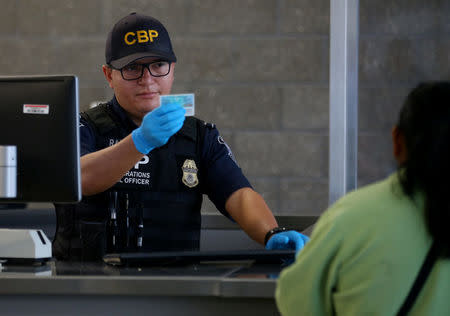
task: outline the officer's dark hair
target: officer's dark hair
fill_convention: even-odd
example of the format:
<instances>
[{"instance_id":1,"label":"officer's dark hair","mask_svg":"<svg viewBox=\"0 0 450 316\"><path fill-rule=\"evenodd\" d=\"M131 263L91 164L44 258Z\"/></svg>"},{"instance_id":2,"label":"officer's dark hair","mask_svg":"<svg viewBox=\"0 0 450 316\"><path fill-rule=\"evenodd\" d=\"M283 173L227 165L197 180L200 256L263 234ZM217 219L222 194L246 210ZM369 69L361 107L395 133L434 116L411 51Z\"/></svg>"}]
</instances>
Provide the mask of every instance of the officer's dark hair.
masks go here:
<instances>
[{"instance_id":1,"label":"officer's dark hair","mask_svg":"<svg viewBox=\"0 0 450 316\"><path fill-rule=\"evenodd\" d=\"M405 141L407 157L405 162L399 166L399 177L402 189L411 199L416 191L424 191L425 199L425 220L428 230L432 237L441 247L443 256L450 258L450 119L450 81L436 81L421 83L409 93L400 112L397 128L403 133Z\"/></svg>"}]
</instances>

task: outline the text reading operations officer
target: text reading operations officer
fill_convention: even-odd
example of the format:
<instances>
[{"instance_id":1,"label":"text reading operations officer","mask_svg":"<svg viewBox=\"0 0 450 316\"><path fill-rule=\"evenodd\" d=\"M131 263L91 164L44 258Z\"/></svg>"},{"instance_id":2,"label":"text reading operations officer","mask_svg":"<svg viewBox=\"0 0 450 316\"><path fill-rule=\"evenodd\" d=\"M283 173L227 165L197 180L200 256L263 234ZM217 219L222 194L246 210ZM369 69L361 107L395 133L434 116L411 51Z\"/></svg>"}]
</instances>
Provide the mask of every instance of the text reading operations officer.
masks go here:
<instances>
[{"instance_id":1,"label":"text reading operations officer","mask_svg":"<svg viewBox=\"0 0 450 316\"><path fill-rule=\"evenodd\" d=\"M106 63L102 68L106 79L114 92L113 99L81 114L80 123L81 168L83 200L75 205L56 205L57 228L52 252L57 259L73 259L98 260L105 252L118 251L151 251L194 250L199 248L202 197L205 193L221 213L237 222L250 237L270 249L301 249L309 237L294 231L285 231L279 228L275 219L262 197L255 192L237 164L230 150L213 124L208 124L194 117L185 117L185 109L173 103L159 107L159 96L170 94L174 77L176 59L168 32L159 21L149 16L133 13L118 21L108 35L105 52Z\"/></svg>"}]
</instances>

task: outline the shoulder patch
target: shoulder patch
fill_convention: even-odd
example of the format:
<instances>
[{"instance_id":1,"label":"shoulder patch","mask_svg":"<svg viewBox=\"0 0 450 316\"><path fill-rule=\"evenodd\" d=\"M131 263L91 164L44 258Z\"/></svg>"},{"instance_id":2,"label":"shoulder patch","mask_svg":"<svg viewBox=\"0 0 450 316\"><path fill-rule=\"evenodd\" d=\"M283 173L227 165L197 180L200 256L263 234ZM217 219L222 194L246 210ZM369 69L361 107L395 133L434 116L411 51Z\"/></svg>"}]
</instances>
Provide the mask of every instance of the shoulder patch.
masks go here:
<instances>
[{"instance_id":1,"label":"shoulder patch","mask_svg":"<svg viewBox=\"0 0 450 316\"><path fill-rule=\"evenodd\" d=\"M222 136L219 135L217 138L218 143L226 147L228 154L228 155L233 161L236 165L238 165L236 160L229 145L226 143Z\"/></svg>"}]
</instances>

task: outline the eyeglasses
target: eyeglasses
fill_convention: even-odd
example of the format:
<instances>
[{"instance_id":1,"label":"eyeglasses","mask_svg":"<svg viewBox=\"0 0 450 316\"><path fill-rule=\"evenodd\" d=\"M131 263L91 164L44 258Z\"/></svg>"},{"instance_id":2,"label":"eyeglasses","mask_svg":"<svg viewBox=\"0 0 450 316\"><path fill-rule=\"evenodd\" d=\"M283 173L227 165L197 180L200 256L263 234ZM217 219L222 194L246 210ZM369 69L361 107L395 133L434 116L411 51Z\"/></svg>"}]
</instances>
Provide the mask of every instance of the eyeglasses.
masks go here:
<instances>
[{"instance_id":1,"label":"eyeglasses","mask_svg":"<svg viewBox=\"0 0 450 316\"><path fill-rule=\"evenodd\" d=\"M143 64L137 63L133 63L126 66L120 69L112 68L120 71L122 76L124 80L135 80L140 79L143 75L146 68L152 76L157 77L162 77L167 75L170 71L170 62L166 61L155 61L155 62Z\"/></svg>"}]
</instances>

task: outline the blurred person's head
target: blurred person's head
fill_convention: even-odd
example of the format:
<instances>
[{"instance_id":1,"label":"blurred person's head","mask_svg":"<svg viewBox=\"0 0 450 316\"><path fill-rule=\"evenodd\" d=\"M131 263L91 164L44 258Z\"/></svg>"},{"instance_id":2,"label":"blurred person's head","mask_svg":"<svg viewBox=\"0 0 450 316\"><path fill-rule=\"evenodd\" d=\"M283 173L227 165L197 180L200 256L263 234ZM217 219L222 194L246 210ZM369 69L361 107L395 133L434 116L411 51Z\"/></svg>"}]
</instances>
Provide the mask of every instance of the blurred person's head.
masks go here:
<instances>
[{"instance_id":1,"label":"blurred person's head","mask_svg":"<svg viewBox=\"0 0 450 316\"><path fill-rule=\"evenodd\" d=\"M425 220L429 231L434 240L444 248L446 257L450 255L450 198L450 82L423 82L409 93L401 109L397 125L393 130L394 154L399 164L399 177L404 192L411 198L416 191L422 191L425 195Z\"/></svg>"}]
</instances>

